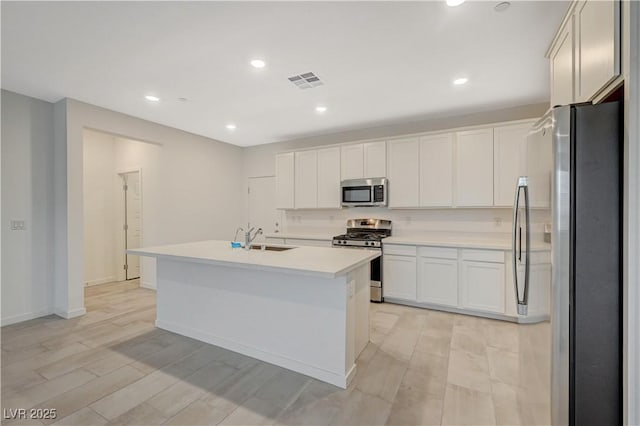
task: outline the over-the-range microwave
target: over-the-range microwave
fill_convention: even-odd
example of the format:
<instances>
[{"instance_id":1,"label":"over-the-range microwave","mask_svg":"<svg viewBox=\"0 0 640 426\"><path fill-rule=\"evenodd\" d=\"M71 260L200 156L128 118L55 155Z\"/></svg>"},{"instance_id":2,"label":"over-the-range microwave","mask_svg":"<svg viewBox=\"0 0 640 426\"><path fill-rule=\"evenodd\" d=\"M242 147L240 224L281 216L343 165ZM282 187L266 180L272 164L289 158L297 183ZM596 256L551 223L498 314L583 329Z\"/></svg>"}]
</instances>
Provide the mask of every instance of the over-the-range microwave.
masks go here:
<instances>
[{"instance_id":1,"label":"over-the-range microwave","mask_svg":"<svg viewBox=\"0 0 640 426\"><path fill-rule=\"evenodd\" d=\"M387 206L387 194L388 180L385 178L367 178L365 179L350 179L341 181L341 204L345 207L360 207Z\"/></svg>"}]
</instances>

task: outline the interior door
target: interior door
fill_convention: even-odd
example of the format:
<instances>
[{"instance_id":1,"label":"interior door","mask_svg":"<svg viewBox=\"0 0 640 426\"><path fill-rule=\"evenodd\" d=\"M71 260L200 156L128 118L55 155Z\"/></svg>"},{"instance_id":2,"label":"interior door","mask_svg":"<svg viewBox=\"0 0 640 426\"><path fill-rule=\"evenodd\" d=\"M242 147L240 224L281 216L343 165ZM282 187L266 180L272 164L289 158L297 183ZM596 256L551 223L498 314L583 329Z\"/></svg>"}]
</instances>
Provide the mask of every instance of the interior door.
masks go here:
<instances>
[{"instance_id":1,"label":"interior door","mask_svg":"<svg viewBox=\"0 0 640 426\"><path fill-rule=\"evenodd\" d=\"M276 183L274 175L266 177L256 177L248 179L248 220L251 227L259 228L263 229L264 234L271 234L279 232L282 212L276 208ZM259 235L256 240L263 240L265 235Z\"/></svg>"},{"instance_id":2,"label":"interior door","mask_svg":"<svg viewBox=\"0 0 640 426\"><path fill-rule=\"evenodd\" d=\"M140 248L142 235L141 224L141 196L140 173L137 171L122 174L124 197L125 201L124 205L125 209L124 213L125 219L124 223L125 241L125 248L128 249ZM125 254L125 275L127 280L138 278L140 277L140 260L139 256Z\"/></svg>"}]
</instances>

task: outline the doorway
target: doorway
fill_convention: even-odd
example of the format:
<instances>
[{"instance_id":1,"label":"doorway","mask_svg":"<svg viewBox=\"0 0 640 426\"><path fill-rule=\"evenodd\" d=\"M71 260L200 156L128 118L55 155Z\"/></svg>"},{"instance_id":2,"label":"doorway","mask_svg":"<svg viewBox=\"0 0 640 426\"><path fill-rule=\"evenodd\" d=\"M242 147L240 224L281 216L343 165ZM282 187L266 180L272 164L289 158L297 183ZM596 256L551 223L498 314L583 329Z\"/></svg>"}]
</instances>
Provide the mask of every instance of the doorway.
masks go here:
<instances>
[{"instance_id":1,"label":"doorway","mask_svg":"<svg viewBox=\"0 0 640 426\"><path fill-rule=\"evenodd\" d=\"M140 171L132 171L118 174L122 181L122 189L121 198L123 201L123 208L120 214L123 222L122 231L122 240L124 244L123 250L141 248L142 231L141 226L141 194ZM125 276L125 280L130 280L140 278L140 260L139 256L130 255L125 252L123 256L123 268Z\"/></svg>"},{"instance_id":2,"label":"doorway","mask_svg":"<svg viewBox=\"0 0 640 426\"><path fill-rule=\"evenodd\" d=\"M276 208L276 191L275 176L267 176L263 177L252 177L248 179L248 221L250 226L263 229L264 234L270 234L279 233L281 226L282 212ZM257 240L264 240L264 235L257 236Z\"/></svg>"}]
</instances>

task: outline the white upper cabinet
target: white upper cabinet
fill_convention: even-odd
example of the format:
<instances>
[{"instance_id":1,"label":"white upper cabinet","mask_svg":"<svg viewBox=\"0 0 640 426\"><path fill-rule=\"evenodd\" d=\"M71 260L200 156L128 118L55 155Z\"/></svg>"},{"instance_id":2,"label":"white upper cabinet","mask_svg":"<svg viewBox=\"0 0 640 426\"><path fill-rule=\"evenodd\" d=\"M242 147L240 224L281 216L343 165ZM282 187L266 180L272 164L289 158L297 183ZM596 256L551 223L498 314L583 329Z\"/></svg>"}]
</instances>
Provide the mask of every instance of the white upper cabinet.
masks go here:
<instances>
[{"instance_id":1,"label":"white upper cabinet","mask_svg":"<svg viewBox=\"0 0 640 426\"><path fill-rule=\"evenodd\" d=\"M586 0L574 0L561 27L558 31L549 50L551 86L551 106L564 105L575 102L586 102L607 94L602 91L621 74L620 14L620 1Z\"/></svg>"},{"instance_id":2,"label":"white upper cabinet","mask_svg":"<svg viewBox=\"0 0 640 426\"><path fill-rule=\"evenodd\" d=\"M518 177L526 175L526 137L532 123L498 127L494 128L494 206L513 206L515 189Z\"/></svg>"},{"instance_id":3,"label":"white upper cabinet","mask_svg":"<svg viewBox=\"0 0 640 426\"><path fill-rule=\"evenodd\" d=\"M346 145L341 147L341 180L350 179L364 178L364 149L363 144L354 144L352 145Z\"/></svg>"},{"instance_id":4,"label":"white upper cabinet","mask_svg":"<svg viewBox=\"0 0 640 426\"><path fill-rule=\"evenodd\" d=\"M383 140L382 142L374 142L359 144L346 145L341 147L341 180L350 179L368 178L379 177L386 177L386 144Z\"/></svg>"},{"instance_id":5,"label":"white upper cabinet","mask_svg":"<svg viewBox=\"0 0 640 426\"><path fill-rule=\"evenodd\" d=\"M576 39L575 38L576 79L576 102L588 101L617 76L620 74L619 23L619 13L620 1L612 1L588 0L579 2L576 7L574 18Z\"/></svg>"},{"instance_id":6,"label":"white upper cabinet","mask_svg":"<svg viewBox=\"0 0 640 426\"><path fill-rule=\"evenodd\" d=\"M295 208L300 209L317 207L318 186L318 175L317 169L318 165L317 158L317 151L313 150L309 151L295 152Z\"/></svg>"},{"instance_id":7,"label":"white upper cabinet","mask_svg":"<svg viewBox=\"0 0 640 426\"><path fill-rule=\"evenodd\" d=\"M398 208L417 207L419 204L419 156L419 138L392 140L387 143L388 159L389 195L389 208Z\"/></svg>"},{"instance_id":8,"label":"white upper cabinet","mask_svg":"<svg viewBox=\"0 0 640 426\"><path fill-rule=\"evenodd\" d=\"M363 143L364 159L364 173L363 177L365 178L386 177L386 142L381 142Z\"/></svg>"},{"instance_id":9,"label":"white upper cabinet","mask_svg":"<svg viewBox=\"0 0 640 426\"><path fill-rule=\"evenodd\" d=\"M279 154L275 155L276 167L276 207L279 209L294 209L294 185L295 180L294 152L289 153Z\"/></svg>"},{"instance_id":10,"label":"white upper cabinet","mask_svg":"<svg viewBox=\"0 0 640 426\"><path fill-rule=\"evenodd\" d=\"M574 102L574 60L573 37L573 18L572 16L561 30L556 44L550 54L551 106L564 105Z\"/></svg>"},{"instance_id":11,"label":"white upper cabinet","mask_svg":"<svg viewBox=\"0 0 640 426\"><path fill-rule=\"evenodd\" d=\"M317 151L317 208L340 208L340 201L341 155L339 147L331 147L333 148L319 149Z\"/></svg>"},{"instance_id":12,"label":"white upper cabinet","mask_svg":"<svg viewBox=\"0 0 640 426\"><path fill-rule=\"evenodd\" d=\"M493 128L456 132L456 205L464 207L484 207L493 205Z\"/></svg>"},{"instance_id":13,"label":"white upper cabinet","mask_svg":"<svg viewBox=\"0 0 640 426\"><path fill-rule=\"evenodd\" d=\"M453 203L453 171L454 155L453 134L443 134L441 135L429 136L421 138L420 143L420 206L427 207L446 206L450 207Z\"/></svg>"}]
</instances>

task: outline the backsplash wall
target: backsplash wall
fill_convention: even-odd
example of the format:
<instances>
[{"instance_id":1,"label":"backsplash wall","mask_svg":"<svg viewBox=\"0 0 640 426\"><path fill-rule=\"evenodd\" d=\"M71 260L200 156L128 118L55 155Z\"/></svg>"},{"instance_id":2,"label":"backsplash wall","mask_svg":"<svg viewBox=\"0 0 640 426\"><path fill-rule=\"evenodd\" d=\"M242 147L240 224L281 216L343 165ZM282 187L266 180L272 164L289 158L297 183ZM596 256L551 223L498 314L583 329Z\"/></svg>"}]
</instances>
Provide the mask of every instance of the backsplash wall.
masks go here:
<instances>
[{"instance_id":1,"label":"backsplash wall","mask_svg":"<svg viewBox=\"0 0 640 426\"><path fill-rule=\"evenodd\" d=\"M371 208L361 207L336 210L291 210L283 213L281 232L297 233L326 234L337 235L344 232L347 220L355 218L371 218L388 219L392 221L393 231L393 236L409 236L417 234L425 234L436 235L444 232L449 236L472 236L476 238L510 238L512 230L513 211L508 208L420 209L402 210L380 208ZM533 210L531 219L532 223L532 233L536 235L535 240L542 239L543 225L550 222L549 210Z\"/></svg>"}]
</instances>

